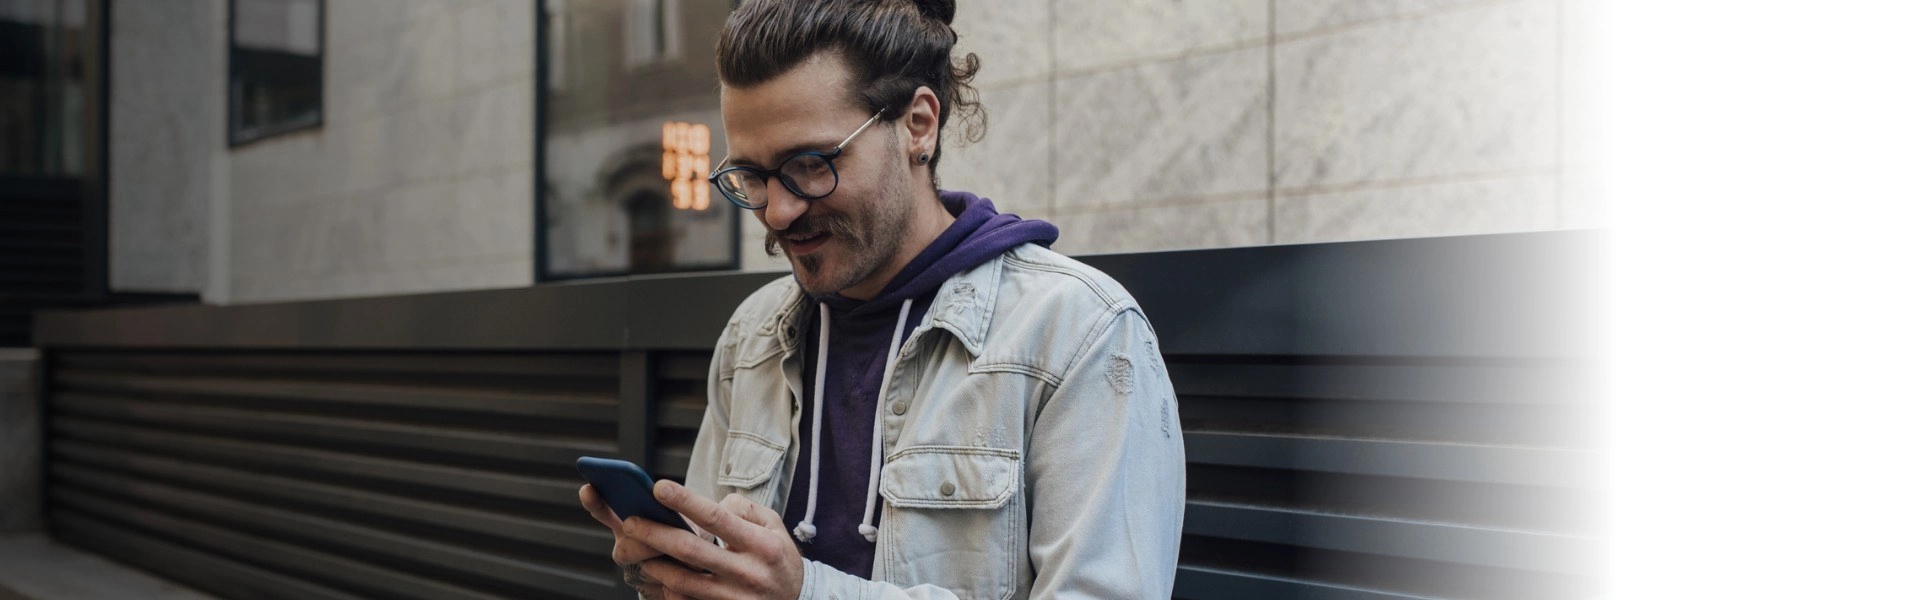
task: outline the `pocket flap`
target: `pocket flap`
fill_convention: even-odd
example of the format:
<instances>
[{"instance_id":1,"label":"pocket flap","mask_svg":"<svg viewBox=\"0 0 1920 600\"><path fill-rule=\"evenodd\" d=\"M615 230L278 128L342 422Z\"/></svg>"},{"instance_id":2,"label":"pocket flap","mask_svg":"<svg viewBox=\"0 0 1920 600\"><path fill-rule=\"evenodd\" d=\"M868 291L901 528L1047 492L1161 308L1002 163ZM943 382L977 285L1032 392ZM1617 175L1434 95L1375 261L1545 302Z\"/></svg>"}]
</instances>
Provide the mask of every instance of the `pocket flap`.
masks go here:
<instances>
[{"instance_id":1,"label":"pocket flap","mask_svg":"<svg viewBox=\"0 0 1920 600\"><path fill-rule=\"evenodd\" d=\"M889 457L882 470L880 489L882 496L896 506L926 508L996 508L1006 503L1017 489L1020 472L1019 452L1015 450L974 447L941 446L904 448Z\"/></svg>"},{"instance_id":2,"label":"pocket flap","mask_svg":"<svg viewBox=\"0 0 1920 600\"><path fill-rule=\"evenodd\" d=\"M718 484L740 488L751 488L766 482L786 449L756 435L739 431L729 431L722 455L721 473L717 480Z\"/></svg>"}]
</instances>

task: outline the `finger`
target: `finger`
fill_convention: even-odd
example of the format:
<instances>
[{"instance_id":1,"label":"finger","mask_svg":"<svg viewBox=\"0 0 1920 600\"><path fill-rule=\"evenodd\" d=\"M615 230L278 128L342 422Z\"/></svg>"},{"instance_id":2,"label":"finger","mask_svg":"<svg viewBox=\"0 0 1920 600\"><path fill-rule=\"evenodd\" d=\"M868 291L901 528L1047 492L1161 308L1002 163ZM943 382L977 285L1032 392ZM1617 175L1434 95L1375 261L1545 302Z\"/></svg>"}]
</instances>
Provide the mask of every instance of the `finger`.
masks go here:
<instances>
[{"instance_id":1,"label":"finger","mask_svg":"<svg viewBox=\"0 0 1920 600\"><path fill-rule=\"evenodd\" d=\"M723 508L753 524L777 531L785 531L784 522L780 515L774 513L771 509L756 503L739 494L735 493L723 498L720 504Z\"/></svg>"},{"instance_id":2,"label":"finger","mask_svg":"<svg viewBox=\"0 0 1920 600\"><path fill-rule=\"evenodd\" d=\"M663 589L677 595L700 598L719 597L721 582L711 574L699 573L684 565L663 559L656 559L641 563L641 569L647 578L659 583Z\"/></svg>"},{"instance_id":3,"label":"finger","mask_svg":"<svg viewBox=\"0 0 1920 600\"><path fill-rule=\"evenodd\" d=\"M612 556L614 562L618 564L633 564L660 556L661 552L633 536L627 535L624 529L616 535L616 541Z\"/></svg>"},{"instance_id":4,"label":"finger","mask_svg":"<svg viewBox=\"0 0 1920 600\"><path fill-rule=\"evenodd\" d=\"M681 514L704 530L715 535L731 546L754 543L756 532L764 530L722 507L717 503L692 493L682 486L670 481L660 481L653 487L656 498L665 506Z\"/></svg>"},{"instance_id":5,"label":"finger","mask_svg":"<svg viewBox=\"0 0 1920 600\"><path fill-rule=\"evenodd\" d=\"M742 573L744 558L735 555L685 530L644 519L630 519L627 524L626 535L657 551L680 561L691 567L731 575Z\"/></svg>"},{"instance_id":6,"label":"finger","mask_svg":"<svg viewBox=\"0 0 1920 600\"><path fill-rule=\"evenodd\" d=\"M596 521L617 532L621 529L620 520L607 504L601 500L597 493L590 484L583 484L578 492L581 504Z\"/></svg>"}]
</instances>

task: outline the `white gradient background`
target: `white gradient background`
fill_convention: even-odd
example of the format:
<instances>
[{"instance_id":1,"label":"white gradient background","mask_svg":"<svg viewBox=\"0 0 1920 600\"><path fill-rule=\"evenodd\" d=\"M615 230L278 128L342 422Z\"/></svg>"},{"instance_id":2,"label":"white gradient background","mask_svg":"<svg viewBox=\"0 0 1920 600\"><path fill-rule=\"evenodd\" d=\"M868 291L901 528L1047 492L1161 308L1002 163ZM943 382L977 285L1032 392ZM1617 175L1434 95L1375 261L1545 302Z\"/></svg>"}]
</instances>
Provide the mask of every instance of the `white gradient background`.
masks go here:
<instances>
[{"instance_id":1,"label":"white gradient background","mask_svg":"<svg viewBox=\"0 0 1920 600\"><path fill-rule=\"evenodd\" d=\"M1920 436L1914 374L1920 367L1915 221L1920 215L1920 92L1914 74L1920 71L1920 7L1904 2L1765 3L1632 1L1599 6L1592 24L1605 46L1589 94L1600 106L1599 178L1613 221L1613 500L1612 582L1614 598L1915 598L1912 570L1920 560L1920 496L1913 483Z\"/></svg>"}]
</instances>

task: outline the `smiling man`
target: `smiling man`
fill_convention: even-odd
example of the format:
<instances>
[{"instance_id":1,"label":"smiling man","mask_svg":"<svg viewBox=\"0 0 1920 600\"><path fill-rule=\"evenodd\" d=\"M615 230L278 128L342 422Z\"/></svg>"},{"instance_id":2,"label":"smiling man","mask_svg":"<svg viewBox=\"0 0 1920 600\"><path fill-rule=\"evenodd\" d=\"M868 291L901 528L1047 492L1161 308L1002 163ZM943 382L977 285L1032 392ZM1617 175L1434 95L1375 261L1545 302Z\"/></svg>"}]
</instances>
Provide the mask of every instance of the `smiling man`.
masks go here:
<instances>
[{"instance_id":1,"label":"smiling man","mask_svg":"<svg viewBox=\"0 0 1920 600\"><path fill-rule=\"evenodd\" d=\"M1051 224L998 213L987 199L938 188L936 172L949 119L980 114L968 84L979 63L972 55L953 61L953 1L869 0L747 0L730 16L717 46L728 157L710 178L721 194L766 226L768 254L785 253L794 271L750 296L734 313L718 343L709 378L709 404L683 486L662 482L655 496L723 544L636 517L622 524L585 485L581 503L617 534L613 556L645 598L856 598L1167 597L1171 592L1183 515L1185 471L1176 402L1147 319L1124 289L1100 272L1047 249L1059 234Z\"/></svg>"}]
</instances>

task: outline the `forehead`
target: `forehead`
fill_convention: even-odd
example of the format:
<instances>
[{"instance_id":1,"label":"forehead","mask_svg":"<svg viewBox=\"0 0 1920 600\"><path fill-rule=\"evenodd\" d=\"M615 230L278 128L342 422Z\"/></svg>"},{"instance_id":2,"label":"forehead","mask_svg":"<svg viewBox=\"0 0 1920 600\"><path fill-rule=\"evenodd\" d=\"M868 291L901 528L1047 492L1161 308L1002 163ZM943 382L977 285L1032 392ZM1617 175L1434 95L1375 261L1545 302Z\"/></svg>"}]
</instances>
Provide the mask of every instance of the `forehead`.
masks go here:
<instances>
[{"instance_id":1,"label":"forehead","mask_svg":"<svg viewBox=\"0 0 1920 600\"><path fill-rule=\"evenodd\" d=\"M847 84L850 75L841 60L827 53L818 53L774 79L755 86L740 88L722 85L721 106L729 154L735 158L764 165L781 157L773 156L797 144L836 144L866 117L850 100Z\"/></svg>"}]
</instances>

